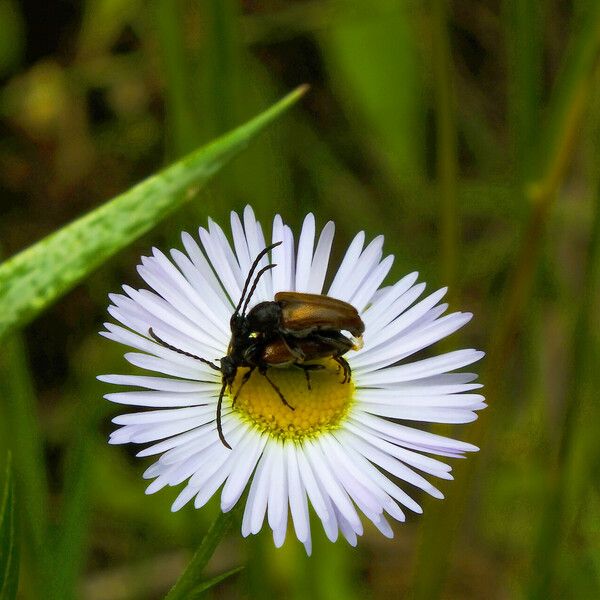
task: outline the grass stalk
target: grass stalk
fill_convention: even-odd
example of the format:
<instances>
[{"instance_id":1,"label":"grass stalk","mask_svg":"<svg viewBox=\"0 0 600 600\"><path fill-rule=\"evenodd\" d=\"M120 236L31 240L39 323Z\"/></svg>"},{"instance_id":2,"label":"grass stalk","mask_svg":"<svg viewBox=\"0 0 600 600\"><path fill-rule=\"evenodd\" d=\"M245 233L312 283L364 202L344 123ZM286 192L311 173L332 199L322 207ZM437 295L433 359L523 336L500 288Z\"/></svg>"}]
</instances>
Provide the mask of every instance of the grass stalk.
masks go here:
<instances>
[{"instance_id":1,"label":"grass stalk","mask_svg":"<svg viewBox=\"0 0 600 600\"><path fill-rule=\"evenodd\" d=\"M457 204L458 186L458 173L456 105L453 87L453 64L448 23L448 0L433 0L431 16L432 20L432 53L435 99L436 129L436 169L439 200L441 205L440 218L440 227L442 270L442 282L449 287L449 298L451 302L459 296L457 274L459 228ZM413 591L415 598L432 598L440 594L448 567L448 554L436 542L437 533L444 524L440 522L443 516L432 502L427 501L426 505L431 511L431 518L421 523L420 538L415 558L415 569L413 575ZM435 429L437 433L448 434L447 428L442 426ZM432 572L430 568L432 557L438 568Z\"/></svg>"},{"instance_id":2,"label":"grass stalk","mask_svg":"<svg viewBox=\"0 0 600 600\"><path fill-rule=\"evenodd\" d=\"M548 488L545 495L546 501L536 542L530 571L532 575L526 597L536 600L550 597L556 574L557 560L566 530L568 520L566 513L568 496L582 494L582 489L571 490L572 468L585 469L581 464L574 465L572 458L579 428L584 426L580 415L584 414L585 387L594 369L592 358L595 354L594 347L593 321L597 310L596 303L600 278L600 188L597 193L594 217L591 229L588 253L579 308L573 335L573 348L570 375L564 400L565 409L559 438L557 455L550 465L548 476ZM586 458L590 472L594 469L588 454Z\"/></svg>"},{"instance_id":3,"label":"grass stalk","mask_svg":"<svg viewBox=\"0 0 600 600\"><path fill-rule=\"evenodd\" d=\"M533 165L533 152L540 124L540 109L543 75L542 71L543 49L543 39L541 30L542 18L542 5L535 0L505 0L504 6L509 78L508 77L509 92L507 96L510 128L513 147L513 161L516 178L521 185L531 176Z\"/></svg>"},{"instance_id":4,"label":"grass stalk","mask_svg":"<svg viewBox=\"0 0 600 600\"><path fill-rule=\"evenodd\" d=\"M164 73L166 78L165 85L165 97L167 117L167 124L166 131L170 133L167 142L167 153L170 159L178 158L190 151L197 146L200 140L200 131L199 122L192 105L189 90L190 73L187 65L184 41L182 5L178 0L157 0L155 7L155 21Z\"/></svg>"},{"instance_id":5,"label":"grass stalk","mask_svg":"<svg viewBox=\"0 0 600 600\"><path fill-rule=\"evenodd\" d=\"M509 357L532 290L545 228L552 205L567 168L592 83L594 68L600 45L600 3L591 3L580 27L576 28L561 75L556 83L550 103L547 125L537 150L539 177L527 190L532 202L530 216L523 233L512 271L502 295L497 325L491 336L482 380L486 386L486 394L491 407L468 429L466 440L482 447L482 451L468 460L457 463L454 470L456 484L449 489L447 502L425 515L422 527L424 531L420 555L427 562L418 564L413 582L414 597L432 599L441 595L455 535L460 527L472 481L485 453L485 440L492 435L495 399L499 398L503 382L505 362ZM429 580L421 575L426 566Z\"/></svg>"},{"instance_id":6,"label":"grass stalk","mask_svg":"<svg viewBox=\"0 0 600 600\"><path fill-rule=\"evenodd\" d=\"M212 104L213 134L219 134L227 130L237 117L236 102L237 95L238 69L240 38L238 32L238 17L239 3L231 0L210 0L206 4L207 17L209 21L210 48L208 68L210 75L210 92Z\"/></svg>"},{"instance_id":7,"label":"grass stalk","mask_svg":"<svg viewBox=\"0 0 600 600\"><path fill-rule=\"evenodd\" d=\"M449 286L449 293L454 297L458 295L456 276L459 230L457 211L458 164L457 151L456 107L453 86L453 66L448 26L448 0L432 0L432 53L434 82L436 125L436 165L441 207L440 226L442 265L442 277L444 284Z\"/></svg>"},{"instance_id":8,"label":"grass stalk","mask_svg":"<svg viewBox=\"0 0 600 600\"><path fill-rule=\"evenodd\" d=\"M236 517L239 510L235 509L227 513L220 512L203 539L199 547L184 572L166 596L164 600L183 600L189 598L190 596L202 582L201 578L201 574L220 542L224 538Z\"/></svg>"},{"instance_id":9,"label":"grass stalk","mask_svg":"<svg viewBox=\"0 0 600 600\"><path fill-rule=\"evenodd\" d=\"M64 468L65 480L60 518L53 537L53 563L60 566L52 571L48 588L43 596L49 600L65 600L77 598L77 582L86 559L86 538L90 511L89 502L89 492L91 485L91 440L94 433L89 415L81 415L84 408L80 407L78 411L80 415L74 428L78 430L71 446L68 450L66 463Z\"/></svg>"},{"instance_id":10,"label":"grass stalk","mask_svg":"<svg viewBox=\"0 0 600 600\"><path fill-rule=\"evenodd\" d=\"M20 333L15 333L3 340L3 350L0 359L0 399L3 415L5 440L14 457L14 469L18 496L27 499L27 504L20 503L20 518L23 523L22 529L30 562L28 569L32 576L28 588L34 596L41 594L45 583L49 561L49 547L47 543L48 527L48 491L42 435L38 422L36 396L26 354L24 341Z\"/></svg>"}]
</instances>

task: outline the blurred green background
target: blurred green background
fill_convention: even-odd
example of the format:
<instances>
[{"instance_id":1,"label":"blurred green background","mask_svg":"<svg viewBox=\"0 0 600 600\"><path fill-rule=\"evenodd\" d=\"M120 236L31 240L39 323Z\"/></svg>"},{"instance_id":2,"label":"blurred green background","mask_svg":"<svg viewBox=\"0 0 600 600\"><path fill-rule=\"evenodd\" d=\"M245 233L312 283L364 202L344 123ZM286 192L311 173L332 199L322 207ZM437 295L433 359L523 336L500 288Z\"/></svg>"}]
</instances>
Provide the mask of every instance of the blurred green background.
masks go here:
<instances>
[{"instance_id":1,"label":"blurred green background","mask_svg":"<svg viewBox=\"0 0 600 600\"><path fill-rule=\"evenodd\" d=\"M490 405L474 425L435 429L481 445L479 456L454 462L456 481L440 483L448 499L425 503L425 514L394 526L396 538L388 541L368 527L357 549L329 543L315 526L315 550L310 560L290 534L283 550L275 550L269 534L242 541L237 525L207 566L207 578L244 563L246 568L211 591L214 598L600 598L600 368L600 268L600 96L599 91L600 3L596 1L443 0L65 0L49 2L0 0L0 242L3 256L11 256L181 156L258 113L296 85L309 82L312 91L185 206L111 260L18 334L2 340L0 355L0 448L12 450L22 555L20 593L23 598L160 599L181 573L219 507L170 513L176 489L145 497L144 461L134 458L135 449L106 445L111 418L121 410L101 399L108 386L95 381L96 374L127 371L121 349L96 335L106 316L107 294L125 283L140 284L134 267L151 246L180 246L179 231L196 232L209 215L225 225L229 212L251 204L266 227L277 211L297 230L306 212L337 221L334 261L357 230L386 235L386 250L396 255L392 278L417 269L432 288L450 284L451 308L475 312L473 323L441 348L478 347L489 353L481 367Z\"/></svg>"}]
</instances>

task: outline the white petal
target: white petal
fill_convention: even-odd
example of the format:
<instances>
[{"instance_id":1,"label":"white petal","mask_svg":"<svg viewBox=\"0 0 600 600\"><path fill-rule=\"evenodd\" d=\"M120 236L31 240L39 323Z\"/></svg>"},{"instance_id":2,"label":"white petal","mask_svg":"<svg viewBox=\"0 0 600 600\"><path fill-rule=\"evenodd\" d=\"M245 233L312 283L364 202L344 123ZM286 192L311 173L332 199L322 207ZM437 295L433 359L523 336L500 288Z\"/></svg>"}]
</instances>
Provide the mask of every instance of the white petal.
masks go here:
<instances>
[{"instance_id":1,"label":"white petal","mask_svg":"<svg viewBox=\"0 0 600 600\"><path fill-rule=\"evenodd\" d=\"M234 246L237 259L241 273L246 277L251 267L251 265L255 257L251 256L249 250L248 245L242 223L238 215L235 211L230 211L230 221Z\"/></svg>"},{"instance_id":2,"label":"white petal","mask_svg":"<svg viewBox=\"0 0 600 600\"><path fill-rule=\"evenodd\" d=\"M165 409L124 414L113 418L112 422L116 424L138 424L161 423L183 419L189 419L197 417L203 417L210 413L211 417L214 411L213 406L203 406L195 407L178 408L169 410Z\"/></svg>"},{"instance_id":3,"label":"white petal","mask_svg":"<svg viewBox=\"0 0 600 600\"><path fill-rule=\"evenodd\" d=\"M362 352L362 357L367 356L376 352L378 348L384 346L389 348L392 344L393 340L417 320L428 312L437 304L447 291L445 287L427 297L399 316L380 332L375 336L365 331L365 346Z\"/></svg>"},{"instance_id":4,"label":"white petal","mask_svg":"<svg viewBox=\"0 0 600 600\"><path fill-rule=\"evenodd\" d=\"M186 271L183 269L176 256L184 256L177 249L171 252L172 256L178 265L186 275L188 280L193 286L196 279L202 284L201 290L206 287L205 282L219 299L223 306L228 308L233 304L225 293L224 287L219 279L215 276L215 272L201 250L198 244L189 233L183 232L181 237L188 256L197 272L197 277L187 275Z\"/></svg>"},{"instance_id":5,"label":"white petal","mask_svg":"<svg viewBox=\"0 0 600 600\"><path fill-rule=\"evenodd\" d=\"M364 231L360 231L355 237L348 248L340 266L330 287L327 295L328 295L334 298L339 298L345 282L348 277L350 277L354 269L362 251L365 237Z\"/></svg>"},{"instance_id":6,"label":"white petal","mask_svg":"<svg viewBox=\"0 0 600 600\"><path fill-rule=\"evenodd\" d=\"M376 371L361 374L359 383L361 387L371 385L375 386L387 383L393 383L407 381L411 381L444 373L461 368L479 360L484 356L484 352L468 349L446 353L432 358L425 359L415 362L394 367L390 367Z\"/></svg>"},{"instance_id":7,"label":"white petal","mask_svg":"<svg viewBox=\"0 0 600 600\"><path fill-rule=\"evenodd\" d=\"M271 528L275 531L281 521L283 513L288 510L287 478L285 468L285 459L283 447L279 442L272 442L272 451L273 455L268 500L268 521Z\"/></svg>"},{"instance_id":8,"label":"white petal","mask_svg":"<svg viewBox=\"0 0 600 600\"><path fill-rule=\"evenodd\" d=\"M399 478L425 491L434 497L439 498L443 498L443 494L423 477L405 465L396 458L385 453L377 448L354 437L352 441L354 447L369 460Z\"/></svg>"},{"instance_id":9,"label":"white petal","mask_svg":"<svg viewBox=\"0 0 600 600\"><path fill-rule=\"evenodd\" d=\"M438 448L461 452L477 451L478 449L471 444L463 442L421 430L388 421L375 416L362 413L359 423L361 427L367 427L382 437L386 435L393 439L395 443L402 445L406 442L411 443L424 448Z\"/></svg>"},{"instance_id":10,"label":"white petal","mask_svg":"<svg viewBox=\"0 0 600 600\"><path fill-rule=\"evenodd\" d=\"M425 283L420 283L415 285L396 299L396 300L376 317L369 319L368 313L365 313L365 332L368 332L367 337L371 336L376 343L380 334L395 319L417 300L426 288Z\"/></svg>"},{"instance_id":11,"label":"white petal","mask_svg":"<svg viewBox=\"0 0 600 600\"><path fill-rule=\"evenodd\" d=\"M213 388L211 392L181 392L177 393L169 392L150 391L124 392L105 394L104 398L112 402L127 405L170 408L214 404L215 400L214 396L215 392L213 384L203 384Z\"/></svg>"},{"instance_id":12,"label":"white petal","mask_svg":"<svg viewBox=\"0 0 600 600\"><path fill-rule=\"evenodd\" d=\"M255 481L257 486L254 495L254 500L250 508L251 512L250 517L250 530L253 534L257 534L261 530L263 523L268 501L272 468L273 468L274 448L275 444L267 444L259 465L263 465L253 482L253 488Z\"/></svg>"},{"instance_id":13,"label":"white petal","mask_svg":"<svg viewBox=\"0 0 600 600\"><path fill-rule=\"evenodd\" d=\"M253 433L247 430L243 430L242 437L237 440L231 435L233 449L227 454L225 462L220 467L212 476L207 478L205 473L203 479L204 483L200 485L200 489L194 503L195 508L200 508L205 505L227 479L231 478L237 466L239 466L242 472L247 465L244 461L244 457L251 456L253 457L257 451L258 441ZM237 501L233 492L226 503L222 501L221 508L225 513L234 506ZM240 495L244 488L247 478L243 481L244 476L240 471L236 474L241 478L234 483L234 487L241 485ZM193 477L189 482L193 485Z\"/></svg>"},{"instance_id":14,"label":"white petal","mask_svg":"<svg viewBox=\"0 0 600 600\"><path fill-rule=\"evenodd\" d=\"M156 455L183 445L191 441L197 443L199 438L203 437L205 431L207 426L206 426L177 435L152 445L137 453L136 456L141 457Z\"/></svg>"},{"instance_id":15,"label":"white petal","mask_svg":"<svg viewBox=\"0 0 600 600\"><path fill-rule=\"evenodd\" d=\"M265 239L261 226L256 220L252 210L248 205L244 210L244 227L250 255L253 261L266 246ZM272 300L273 296L272 276L270 272L266 272L261 278L258 284L254 299L257 303L261 301ZM257 271L267 265L269 261L267 257L263 257L258 265Z\"/></svg>"},{"instance_id":16,"label":"white petal","mask_svg":"<svg viewBox=\"0 0 600 600\"><path fill-rule=\"evenodd\" d=\"M322 521L326 521L329 517L326 500L323 495L312 468L305 454L304 447L296 454L302 482L306 490L311 503L316 513Z\"/></svg>"},{"instance_id":17,"label":"white petal","mask_svg":"<svg viewBox=\"0 0 600 600\"><path fill-rule=\"evenodd\" d=\"M171 509L172 512L176 512L184 506L197 494L197 489L186 486L181 492L172 504Z\"/></svg>"},{"instance_id":18,"label":"white petal","mask_svg":"<svg viewBox=\"0 0 600 600\"><path fill-rule=\"evenodd\" d=\"M169 350L165 351L170 353L169 358L165 359L140 353L126 353L124 356L129 363L143 369L160 373L171 376L208 382L220 380L220 376L202 363L193 359L188 359L184 361L180 360L179 355ZM188 357L180 357L185 359Z\"/></svg>"},{"instance_id":19,"label":"white petal","mask_svg":"<svg viewBox=\"0 0 600 600\"><path fill-rule=\"evenodd\" d=\"M221 497L221 506L223 511L226 512L236 504L244 490L262 452L267 441L267 436L261 436L254 440L249 449L237 456L231 472L223 489ZM247 435L250 439L255 435L251 432Z\"/></svg>"},{"instance_id":20,"label":"white petal","mask_svg":"<svg viewBox=\"0 0 600 600\"><path fill-rule=\"evenodd\" d=\"M414 272L405 276L392 286L386 288L384 292L380 294L375 294L372 300L372 304L366 308L362 315L364 322L369 325L380 317L385 310L389 308L392 304L412 287L418 277L418 273Z\"/></svg>"},{"instance_id":21,"label":"white petal","mask_svg":"<svg viewBox=\"0 0 600 600\"><path fill-rule=\"evenodd\" d=\"M241 286L226 256L225 251L221 244L205 229L200 226L199 231L200 240L213 268L218 275L219 279L225 290L229 299L233 305L237 304L242 292Z\"/></svg>"},{"instance_id":22,"label":"white petal","mask_svg":"<svg viewBox=\"0 0 600 600\"><path fill-rule=\"evenodd\" d=\"M213 274L200 250L190 236L189 238L196 248L198 253L197 260L193 261L186 255L182 252L176 249L172 249L170 253L172 258L182 272L188 282L194 289L198 295L212 310L206 315L211 319L211 313L215 315L215 325L227 331L227 327L230 316L232 312L232 305L225 293L221 285Z\"/></svg>"},{"instance_id":23,"label":"white petal","mask_svg":"<svg viewBox=\"0 0 600 600\"><path fill-rule=\"evenodd\" d=\"M285 445L286 466L288 477L289 502L293 523L297 538L304 543L310 538L310 527L307 500L305 490L301 480L298 465L296 445L289 440Z\"/></svg>"},{"instance_id":24,"label":"white petal","mask_svg":"<svg viewBox=\"0 0 600 600\"><path fill-rule=\"evenodd\" d=\"M332 297L341 299L349 302L356 291L362 284L368 274L374 271L380 260L382 255L383 236L378 236L366 247L356 262L351 272L347 278L340 281L340 285L334 292L329 293Z\"/></svg>"},{"instance_id":25,"label":"white petal","mask_svg":"<svg viewBox=\"0 0 600 600\"><path fill-rule=\"evenodd\" d=\"M214 388L214 383L209 383L196 381L146 376L122 375L116 375L112 374L98 376L97 379L104 382L114 384L140 387L148 389L167 392L186 393L195 392L204 393Z\"/></svg>"},{"instance_id":26,"label":"white petal","mask_svg":"<svg viewBox=\"0 0 600 600\"><path fill-rule=\"evenodd\" d=\"M454 424L467 423L477 420L477 414L469 410L464 410L452 408L426 407L412 407L362 403L360 408L366 412L379 416L413 421ZM487 405L483 404L476 408L483 408Z\"/></svg>"},{"instance_id":27,"label":"white petal","mask_svg":"<svg viewBox=\"0 0 600 600\"><path fill-rule=\"evenodd\" d=\"M346 436L343 432L338 434L339 438L344 440L345 450L352 458L358 468L373 481L374 485L378 486L388 494L409 509L419 514L423 512L421 507L405 492L383 474L370 462L350 445L345 443ZM395 517L399 520L404 521L404 514Z\"/></svg>"},{"instance_id":28,"label":"white petal","mask_svg":"<svg viewBox=\"0 0 600 600\"><path fill-rule=\"evenodd\" d=\"M258 462L251 484L243 515L241 534L246 537L252 533L251 521L252 517L252 512L254 508L259 488L265 477L264 473L265 467L268 463L264 452ZM265 502L262 514L264 519L264 512L266 508L266 495L265 498Z\"/></svg>"},{"instance_id":29,"label":"white petal","mask_svg":"<svg viewBox=\"0 0 600 600\"><path fill-rule=\"evenodd\" d=\"M354 399L362 403L397 406L416 407L441 407L464 408L473 409L483 403L485 399L482 394L463 393L435 394L430 395L424 394L413 394L409 389L408 393L402 388L379 389L377 388L360 388L355 391Z\"/></svg>"},{"instance_id":30,"label":"white petal","mask_svg":"<svg viewBox=\"0 0 600 600\"><path fill-rule=\"evenodd\" d=\"M327 271L332 243L335 231L335 226L333 222L329 221L322 231L312 260L310 274L305 290L297 290L304 291L308 293L321 294L323 289L324 282Z\"/></svg>"},{"instance_id":31,"label":"white petal","mask_svg":"<svg viewBox=\"0 0 600 600\"><path fill-rule=\"evenodd\" d=\"M273 224L273 230L272 243L283 242L272 251L273 261L276 265L272 272L273 290L274 294L280 291L292 291L294 283L292 280L292 275L294 271L294 255L293 238L290 228L284 225L280 216L276 215Z\"/></svg>"},{"instance_id":32,"label":"white petal","mask_svg":"<svg viewBox=\"0 0 600 600\"><path fill-rule=\"evenodd\" d=\"M472 315L468 313L454 313L427 325L420 330L402 334L394 340L389 341L387 345L379 346L371 351L353 359L352 364L354 369L361 369L365 371L384 367L403 359L425 348L450 335L470 321Z\"/></svg>"},{"instance_id":33,"label":"white petal","mask_svg":"<svg viewBox=\"0 0 600 600\"><path fill-rule=\"evenodd\" d=\"M341 513L334 504L334 508L341 532L350 545L353 547L357 546L357 533L350 522L346 519L342 513ZM358 534L358 535L362 535L362 531Z\"/></svg>"},{"instance_id":34,"label":"white petal","mask_svg":"<svg viewBox=\"0 0 600 600\"><path fill-rule=\"evenodd\" d=\"M303 291L307 290L309 280L311 271L315 233L315 219L313 214L309 213L305 218L301 231L298 243L298 251L296 267L295 284L294 290L298 291Z\"/></svg>"},{"instance_id":35,"label":"white petal","mask_svg":"<svg viewBox=\"0 0 600 600\"><path fill-rule=\"evenodd\" d=\"M382 513L383 509L380 500L377 499L376 495L355 476L353 467L348 468L344 460L344 455L335 452L335 444L330 438L330 436L322 436L315 442L320 448L323 457L337 478L340 484L357 506L364 512Z\"/></svg>"},{"instance_id":36,"label":"white petal","mask_svg":"<svg viewBox=\"0 0 600 600\"><path fill-rule=\"evenodd\" d=\"M394 260L394 256L388 256L378 265L373 270L365 279L350 299L350 303L361 313L371 300L375 292L379 287L389 272Z\"/></svg>"},{"instance_id":37,"label":"white petal","mask_svg":"<svg viewBox=\"0 0 600 600\"><path fill-rule=\"evenodd\" d=\"M343 489L334 473L333 473L319 448L311 441L307 441L304 446L307 457L313 469L315 476L326 491L334 504L344 516L352 525L353 529L357 531L362 530L362 525L359 517L347 494Z\"/></svg>"}]
</instances>

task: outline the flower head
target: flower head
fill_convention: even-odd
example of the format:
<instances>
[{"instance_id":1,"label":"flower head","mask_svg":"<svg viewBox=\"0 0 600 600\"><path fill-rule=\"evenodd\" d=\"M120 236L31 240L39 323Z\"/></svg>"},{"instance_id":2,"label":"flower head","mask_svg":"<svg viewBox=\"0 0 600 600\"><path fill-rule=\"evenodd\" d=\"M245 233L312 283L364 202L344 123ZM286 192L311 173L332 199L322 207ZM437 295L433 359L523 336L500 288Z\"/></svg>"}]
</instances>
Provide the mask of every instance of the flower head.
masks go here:
<instances>
[{"instance_id":1,"label":"flower head","mask_svg":"<svg viewBox=\"0 0 600 600\"><path fill-rule=\"evenodd\" d=\"M248 206L241 221L236 212L231 214L233 247L219 226L209 219L208 229L199 228L200 245L187 232L181 236L186 253L172 249L170 258L155 248L151 257L144 257L138 271L151 290L123 286L124 294L112 294L109 314L122 325L107 323L103 335L138 350L124 356L131 364L160 375L105 375L100 380L140 389L106 394L112 402L146 408L114 418L119 427L109 438L112 444L149 444L137 456L160 456L143 474L152 481L146 493L154 493L166 486L185 485L171 508L177 511L192 500L199 509L221 488L221 510L230 511L249 487L241 529L244 536L261 531L266 516L277 547L284 543L290 513L296 535L310 554L309 504L317 514L329 539L334 541L340 532L352 545L363 531L361 512L387 537L393 534L385 515L404 521L404 508L421 513L421 506L397 483L397 479L438 498L444 497L423 475L452 479L450 466L431 456L458 457L477 448L469 444L423 431L410 422L465 423L476 419L476 410L486 407L474 374L455 371L479 360L483 354L469 348L426 358L410 357L457 330L470 320L471 313L444 314L448 306L441 303L445 288L421 299L425 287L412 272L390 287L381 287L392 265L393 256L383 257L383 235L366 244L363 231L354 237L328 289L324 288L334 232L333 222L326 223L317 240L314 216L306 216L296 248L292 232L277 214L273 222L272 241L279 244L259 260L246 310L251 311L261 302L273 302L277 292L308 294L323 294L340 302L332 320L315 327L314 305L309 305L308 325L300 331L288 329L298 323L299 313L287 313L286 328L237 332L231 320L254 262L267 245L260 225ZM344 329L347 304L356 309L365 327L362 341ZM222 359L233 361L234 372L228 381ZM235 334L243 337L240 352L232 350Z\"/></svg>"}]
</instances>

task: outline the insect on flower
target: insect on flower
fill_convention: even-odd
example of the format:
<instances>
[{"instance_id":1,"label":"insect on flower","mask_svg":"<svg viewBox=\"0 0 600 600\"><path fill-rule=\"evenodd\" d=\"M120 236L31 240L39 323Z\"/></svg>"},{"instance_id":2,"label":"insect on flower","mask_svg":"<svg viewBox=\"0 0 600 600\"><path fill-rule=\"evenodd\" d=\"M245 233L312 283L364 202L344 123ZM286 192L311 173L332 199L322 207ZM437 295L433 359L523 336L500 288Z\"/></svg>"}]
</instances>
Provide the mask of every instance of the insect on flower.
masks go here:
<instances>
[{"instance_id":1,"label":"insect on flower","mask_svg":"<svg viewBox=\"0 0 600 600\"><path fill-rule=\"evenodd\" d=\"M110 444L143 444L137 456L157 458L144 472L148 495L169 486L183 487L172 505L173 512L192 502L199 509L219 492L222 512L230 511L244 496L243 535L257 534L267 521L277 548L283 544L291 521L297 538L311 554L311 506L329 539L334 542L340 535L355 546L365 517L387 537L394 536L388 517L404 522L406 510L423 512L413 495L419 490L443 498L431 479L452 479L449 460L477 450L474 445L423 430L423 423L469 423L485 405L476 374L462 371L484 355L471 347L435 355L429 348L465 325L473 316L467 312L447 312L443 288L428 294L413 272L385 286L394 258L383 254L383 235L368 242L363 231L356 234L338 265L328 274L335 227L331 221L318 232L313 214L306 216L297 241L290 227L276 214L268 241L250 206L240 215L231 212L231 239L214 220L198 230L198 238L182 233L183 250L173 249L168 256L155 248L137 268L145 284L139 289L124 285L123 293L111 294L108 311L115 322L107 322L102 335L135 350L124 355L127 361L144 372L100 376L100 380L128 388L105 395L109 401L138 409L114 416Z\"/></svg>"},{"instance_id":2,"label":"insect on flower","mask_svg":"<svg viewBox=\"0 0 600 600\"><path fill-rule=\"evenodd\" d=\"M247 367L238 389L232 401L233 408L241 390L256 368L275 391L285 406L294 410L278 387L267 374L268 367L284 367L293 366L304 370L308 389L311 390L309 371L324 369L323 365L309 361L330 357L343 369L343 384L351 380L351 368L342 355L352 349L358 350L362 345L363 323L356 309L348 303L325 295L290 292L277 292L273 301L264 301L247 310L262 275L275 267L274 263L268 264L257 273L249 290L250 283L261 259L282 242L275 242L260 252L254 261L246 278L240 299L230 320L231 337L226 355L219 360L220 366L205 358L197 356L169 344L163 340L150 327L148 333L153 339L166 348L200 361L222 374L222 385L217 403L216 414L217 429L220 440L227 448L231 449L223 434L221 417L223 396L226 390L231 390L239 368ZM341 331L347 330L355 339L350 341Z\"/></svg>"}]
</instances>

